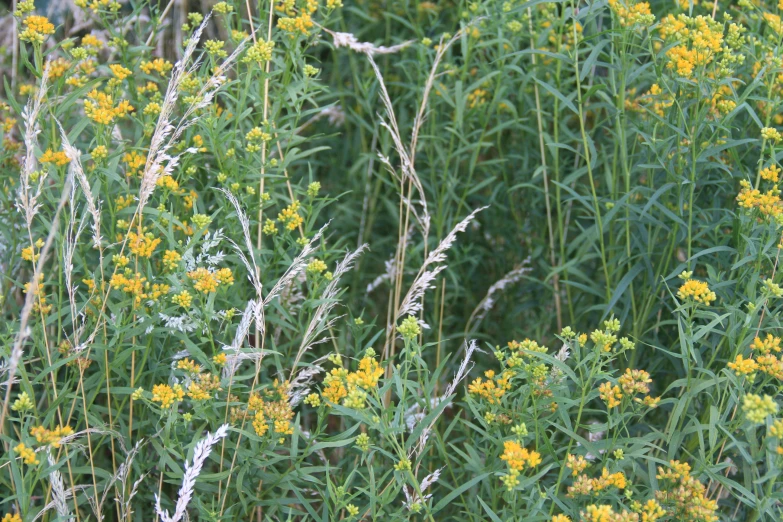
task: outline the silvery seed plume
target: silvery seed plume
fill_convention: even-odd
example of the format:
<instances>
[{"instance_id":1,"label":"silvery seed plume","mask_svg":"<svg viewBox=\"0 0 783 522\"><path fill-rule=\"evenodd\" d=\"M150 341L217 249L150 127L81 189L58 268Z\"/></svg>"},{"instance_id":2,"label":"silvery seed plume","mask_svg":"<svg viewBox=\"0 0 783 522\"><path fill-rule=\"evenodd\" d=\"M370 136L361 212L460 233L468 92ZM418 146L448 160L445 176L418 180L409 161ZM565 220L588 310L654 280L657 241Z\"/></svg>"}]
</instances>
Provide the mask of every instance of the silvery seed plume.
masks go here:
<instances>
[{"instance_id":1,"label":"silvery seed plume","mask_svg":"<svg viewBox=\"0 0 783 522\"><path fill-rule=\"evenodd\" d=\"M229 239L229 241L247 269L248 273L248 277L255 288L258 299L262 300L262 286L258 278L259 269L254 254L254 249L250 234L250 226L249 221L238 200L230 191L220 188L218 188L233 206L241 225L246 248L250 257L250 262L239 247L233 240Z\"/></svg>"},{"instance_id":2,"label":"silvery seed plume","mask_svg":"<svg viewBox=\"0 0 783 522\"><path fill-rule=\"evenodd\" d=\"M92 488L92 485L74 485L64 491L64 496L66 500L70 499L74 494L80 491L84 491ZM56 502L59 502L59 500L53 500L45 505L36 515L31 522L35 522L40 519L49 511L56 508ZM91 501L91 497L88 497L88 501Z\"/></svg>"},{"instance_id":3,"label":"silvery seed plume","mask_svg":"<svg viewBox=\"0 0 783 522\"><path fill-rule=\"evenodd\" d=\"M62 247L62 252L63 270L70 308L72 328L74 336L73 341L74 346L79 346L79 335L82 331L76 324L76 319L79 313L75 295L76 290L76 286L73 281L73 270L74 268L73 259L78 242L85 225L84 221L81 221L77 229L75 228L77 207L75 201L76 185L72 183L70 193L70 205L69 203L70 216L65 234L65 240Z\"/></svg>"},{"instance_id":4,"label":"silvery seed plume","mask_svg":"<svg viewBox=\"0 0 783 522\"><path fill-rule=\"evenodd\" d=\"M316 309L305 333L294 361L292 365L291 378L297 370L297 366L300 361L303 354L309 350L315 342L316 338L331 327L333 322L328 319L331 311L337 303L338 289L339 282L342 276L348 272L353 266L356 260L368 247L368 244L364 244L356 250L345 255L342 261L338 262L334 271L332 280L329 281L320 297L321 303Z\"/></svg>"},{"instance_id":5,"label":"silvery seed plume","mask_svg":"<svg viewBox=\"0 0 783 522\"><path fill-rule=\"evenodd\" d=\"M231 346L224 346L223 349L226 355L226 362L222 373L224 378L232 379L242 361L247 360L241 350L249 333L251 326L260 312L261 305L254 300L249 300L242 315L233 340ZM259 335L263 335L263 331L260 331Z\"/></svg>"},{"instance_id":6,"label":"silvery seed plume","mask_svg":"<svg viewBox=\"0 0 783 522\"><path fill-rule=\"evenodd\" d=\"M147 160L142 175L142 181L139 196L139 206L137 212L140 214L153 191L159 178L166 174L170 174L178 164L182 154L196 151L191 148L180 154L172 156L168 152L179 140L184 132L197 121L196 112L210 104L217 91L225 82L225 70L235 61L246 45L247 39L240 43L231 55L222 62L196 95L196 101L190 104L176 126L172 123L172 115L176 104L181 83L186 76L195 72L200 64L200 59L196 59L188 68L187 66L203 31L211 16L208 14L190 38L183 56L175 65L161 107L161 111L151 139Z\"/></svg>"},{"instance_id":7,"label":"silvery seed plume","mask_svg":"<svg viewBox=\"0 0 783 522\"><path fill-rule=\"evenodd\" d=\"M397 121L391 100L387 91L383 77L371 54L367 54L368 59L378 80L380 88L380 96L385 108L390 123L387 123L381 118L381 125L389 131L399 157L404 179L408 180L415 186L421 201L423 218L421 222L429 224L430 220L425 193L421 182L414 168L411 156L416 152L408 149L403 145ZM424 232L425 240L428 235L428 227Z\"/></svg>"},{"instance_id":8,"label":"silvery seed plume","mask_svg":"<svg viewBox=\"0 0 783 522\"><path fill-rule=\"evenodd\" d=\"M427 257L418 274L401 303L395 322L405 315L416 315L422 308L421 299L427 290L434 287L433 284L437 276L447 266L441 265L429 270L428 266L446 261L446 253L452 246L459 232L464 232L470 222L474 220L477 213L488 207L480 207L472 212L452 229L451 231ZM394 325L389 325L390 329Z\"/></svg>"},{"instance_id":9,"label":"silvery seed plume","mask_svg":"<svg viewBox=\"0 0 783 522\"><path fill-rule=\"evenodd\" d=\"M450 384L446 387L442 400L448 400L455 392L458 385L471 369L471 358L474 352L479 349L475 340L471 340L468 344L467 340L464 344L465 351L465 355L462 362ZM428 440L430 432L437 421L440 415L430 420L429 425L423 429L416 445L411 450L409 455L419 455L424 449ZM415 429L415 425L411 430Z\"/></svg>"},{"instance_id":10,"label":"silvery seed plume","mask_svg":"<svg viewBox=\"0 0 783 522\"><path fill-rule=\"evenodd\" d=\"M468 321L468 326L465 330L470 330L471 324L480 322L492 308L496 302L494 297L496 293L502 292L506 287L515 283L522 279L524 275L532 270L529 265L531 258L527 258L522 265L507 273L499 280L492 284L488 290L486 295L473 311Z\"/></svg>"},{"instance_id":11,"label":"silvery seed plume","mask_svg":"<svg viewBox=\"0 0 783 522\"><path fill-rule=\"evenodd\" d=\"M294 379L290 382L288 387L289 403L291 407L295 407L302 400L308 395L310 390L309 385L311 384L314 377L325 371L324 368L317 364L313 364L299 372Z\"/></svg>"},{"instance_id":12,"label":"silvery seed plume","mask_svg":"<svg viewBox=\"0 0 783 522\"><path fill-rule=\"evenodd\" d=\"M325 230L331 222L327 222L313 237L292 262L289 266L286 271L271 289L263 301L264 306L268 305L276 297L278 297L283 290L288 285L305 269L308 257L316 251L315 244L322 236Z\"/></svg>"},{"instance_id":13,"label":"silvery seed plume","mask_svg":"<svg viewBox=\"0 0 783 522\"><path fill-rule=\"evenodd\" d=\"M403 503L404 507L410 510L416 503L424 503L432 497L432 494L426 494L422 499L413 487L409 493L408 487L404 485L403 490L406 499ZM430 487L438 481L443 468L439 468L432 473L426 476L421 482L418 489L423 493Z\"/></svg>"},{"instance_id":14,"label":"silvery seed plume","mask_svg":"<svg viewBox=\"0 0 783 522\"><path fill-rule=\"evenodd\" d=\"M181 487L179 491L177 504L173 515L169 515L168 510L162 510L160 503L160 498L155 494L156 503L155 508L157 514L163 522L178 522L185 516L187 507L193 495L196 480L200 473L204 463L210 454L212 447L227 435L229 424L224 424L213 434L207 433L207 436L196 444L194 451L192 464L184 463L185 471Z\"/></svg>"},{"instance_id":15,"label":"silvery seed plume","mask_svg":"<svg viewBox=\"0 0 783 522\"><path fill-rule=\"evenodd\" d=\"M410 154L412 162L415 162L415 156L420 129L424 121L426 109L439 65L446 53L453 43L460 39L467 30L481 18L473 20L461 29L444 43L442 36L436 52L436 55L425 85L420 106L414 121L411 137Z\"/></svg>"},{"instance_id":16,"label":"silvery seed plume","mask_svg":"<svg viewBox=\"0 0 783 522\"><path fill-rule=\"evenodd\" d=\"M40 132L38 120L41 111L42 103L47 91L50 68L50 64L48 60L45 66L40 85L36 94L30 97L21 115L25 130L23 139L25 146L25 155L20 174L20 185L15 204L24 215L28 230L32 225L32 221L39 208L37 200L40 195L45 175L40 176L35 193L30 185L30 176L36 170L37 162L35 155L35 150L38 144L37 137Z\"/></svg>"},{"instance_id":17,"label":"silvery seed plume","mask_svg":"<svg viewBox=\"0 0 783 522\"><path fill-rule=\"evenodd\" d=\"M73 517L68 507L66 494L61 474L58 469L53 469L49 475L49 479L51 487L54 506L60 519L71 522ZM50 467L54 467L56 462L50 451L47 448L47 459Z\"/></svg>"},{"instance_id":18,"label":"silvery seed plume","mask_svg":"<svg viewBox=\"0 0 783 522\"><path fill-rule=\"evenodd\" d=\"M69 141L67 135L59 121L55 120L60 130L63 151L70 160L69 167L73 172L72 175L78 182L85 196L87 202L88 210L93 219L92 230L93 228L93 243L96 248L100 248L101 242L101 220L100 201L95 201L89 182L86 176L81 163L81 154Z\"/></svg>"},{"instance_id":19,"label":"silvery seed plume","mask_svg":"<svg viewBox=\"0 0 783 522\"><path fill-rule=\"evenodd\" d=\"M390 47L382 46L377 46L368 42L359 42L357 38L352 33L334 32L322 27L322 29L332 36L335 48L346 47L354 51L370 55L383 54L389 54L396 53L412 44L415 41L411 40Z\"/></svg>"}]
</instances>

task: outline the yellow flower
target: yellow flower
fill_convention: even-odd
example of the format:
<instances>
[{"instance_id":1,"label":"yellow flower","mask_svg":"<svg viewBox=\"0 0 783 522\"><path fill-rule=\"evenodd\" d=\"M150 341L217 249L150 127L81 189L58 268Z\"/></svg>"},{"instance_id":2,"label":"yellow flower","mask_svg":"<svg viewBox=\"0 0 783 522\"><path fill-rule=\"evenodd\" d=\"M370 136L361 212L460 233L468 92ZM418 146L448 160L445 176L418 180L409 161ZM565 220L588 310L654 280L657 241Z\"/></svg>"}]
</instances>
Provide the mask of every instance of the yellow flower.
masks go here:
<instances>
[{"instance_id":1,"label":"yellow flower","mask_svg":"<svg viewBox=\"0 0 783 522\"><path fill-rule=\"evenodd\" d=\"M23 461L26 465L36 465L40 463L36 456L35 451L21 443L14 447L14 450Z\"/></svg>"},{"instance_id":2,"label":"yellow flower","mask_svg":"<svg viewBox=\"0 0 783 522\"><path fill-rule=\"evenodd\" d=\"M13 514L9 513L3 517L1 522L22 522L22 520L20 516L16 513Z\"/></svg>"},{"instance_id":3,"label":"yellow flower","mask_svg":"<svg viewBox=\"0 0 783 522\"><path fill-rule=\"evenodd\" d=\"M145 61L141 62L140 67L143 72L147 74L151 74L152 72L156 72L162 75L168 73L172 69L173 65L169 62L161 58L157 58L151 61Z\"/></svg>"},{"instance_id":4,"label":"yellow flower","mask_svg":"<svg viewBox=\"0 0 783 522\"><path fill-rule=\"evenodd\" d=\"M779 176L781 169L777 165L773 164L765 168L760 171L760 176L765 180L770 181L776 183L779 181Z\"/></svg>"},{"instance_id":5,"label":"yellow flower","mask_svg":"<svg viewBox=\"0 0 783 522\"><path fill-rule=\"evenodd\" d=\"M221 366L225 365L227 361L227 357L225 353L221 353L214 356L213 355L212 362L216 365Z\"/></svg>"},{"instance_id":6,"label":"yellow flower","mask_svg":"<svg viewBox=\"0 0 783 522\"><path fill-rule=\"evenodd\" d=\"M772 437L783 438L783 419L776 419L768 429L768 435Z\"/></svg>"},{"instance_id":7,"label":"yellow flower","mask_svg":"<svg viewBox=\"0 0 783 522\"><path fill-rule=\"evenodd\" d=\"M163 264L167 270L172 271L176 269L178 265L181 260L181 256L178 252L171 250L165 250L163 258Z\"/></svg>"},{"instance_id":8,"label":"yellow flower","mask_svg":"<svg viewBox=\"0 0 783 522\"><path fill-rule=\"evenodd\" d=\"M177 401L181 401L184 397L184 392L179 384L175 385L173 388L166 384L158 384L153 386L152 393L153 394L152 401L155 402L159 402L163 410L168 408Z\"/></svg>"},{"instance_id":9,"label":"yellow flower","mask_svg":"<svg viewBox=\"0 0 783 522\"><path fill-rule=\"evenodd\" d=\"M118 64L110 64L109 67L115 77L119 80L123 80L132 74L130 70Z\"/></svg>"},{"instance_id":10,"label":"yellow flower","mask_svg":"<svg viewBox=\"0 0 783 522\"><path fill-rule=\"evenodd\" d=\"M68 426L59 426L53 430L49 430L40 425L30 430L30 435L34 437L39 444L46 445L50 445L55 448L59 448L61 439L74 433L73 429Z\"/></svg>"},{"instance_id":11,"label":"yellow flower","mask_svg":"<svg viewBox=\"0 0 783 522\"><path fill-rule=\"evenodd\" d=\"M129 249L134 254L140 257L147 258L151 257L156 247L162 241L158 238L150 237L150 234L140 236L133 232L128 232L127 237Z\"/></svg>"},{"instance_id":12,"label":"yellow flower","mask_svg":"<svg viewBox=\"0 0 783 522\"><path fill-rule=\"evenodd\" d=\"M604 400L609 408L613 408L620 405L621 400L623 397L620 387L613 385L609 382L605 382L599 386L599 394L602 400Z\"/></svg>"},{"instance_id":13,"label":"yellow flower","mask_svg":"<svg viewBox=\"0 0 783 522\"><path fill-rule=\"evenodd\" d=\"M189 308L192 302L192 297L187 290L183 290L183 291L176 295L172 298L172 302L184 308Z\"/></svg>"},{"instance_id":14,"label":"yellow flower","mask_svg":"<svg viewBox=\"0 0 783 522\"><path fill-rule=\"evenodd\" d=\"M521 471L526 467L534 467L541 462L540 454L534 451L530 451L522 447L517 441L504 441L504 452L500 458L506 462L510 469Z\"/></svg>"},{"instance_id":15,"label":"yellow flower","mask_svg":"<svg viewBox=\"0 0 783 522\"><path fill-rule=\"evenodd\" d=\"M207 294L216 291L220 282L216 274L211 272L205 268L200 267L195 270L187 273L187 276L194 281L194 288L198 291Z\"/></svg>"},{"instance_id":16,"label":"yellow flower","mask_svg":"<svg viewBox=\"0 0 783 522\"><path fill-rule=\"evenodd\" d=\"M62 151L53 152L49 147L40 159L41 163L52 163L59 167L66 165L70 162L70 158Z\"/></svg>"},{"instance_id":17,"label":"yellow flower","mask_svg":"<svg viewBox=\"0 0 783 522\"><path fill-rule=\"evenodd\" d=\"M55 31L55 27L46 17L37 15L31 15L23 20L24 30L20 35L20 40L40 44L44 42L46 36L53 34Z\"/></svg>"},{"instance_id":18,"label":"yellow flower","mask_svg":"<svg viewBox=\"0 0 783 522\"><path fill-rule=\"evenodd\" d=\"M767 395L761 396L753 394L746 394L744 398L742 408L748 420L753 423L759 424L763 423L768 415L777 413L778 409L778 405L771 396Z\"/></svg>"},{"instance_id":19,"label":"yellow flower","mask_svg":"<svg viewBox=\"0 0 783 522\"><path fill-rule=\"evenodd\" d=\"M715 293L710 290L707 283L692 279L687 279L677 292L678 297L683 300L692 300L709 306L716 298Z\"/></svg>"},{"instance_id":20,"label":"yellow flower","mask_svg":"<svg viewBox=\"0 0 783 522\"><path fill-rule=\"evenodd\" d=\"M734 362L729 362L727 365L728 368L732 370L739 375L751 375L755 373L758 369L758 364L752 359L744 359L742 355L738 354Z\"/></svg>"}]
</instances>

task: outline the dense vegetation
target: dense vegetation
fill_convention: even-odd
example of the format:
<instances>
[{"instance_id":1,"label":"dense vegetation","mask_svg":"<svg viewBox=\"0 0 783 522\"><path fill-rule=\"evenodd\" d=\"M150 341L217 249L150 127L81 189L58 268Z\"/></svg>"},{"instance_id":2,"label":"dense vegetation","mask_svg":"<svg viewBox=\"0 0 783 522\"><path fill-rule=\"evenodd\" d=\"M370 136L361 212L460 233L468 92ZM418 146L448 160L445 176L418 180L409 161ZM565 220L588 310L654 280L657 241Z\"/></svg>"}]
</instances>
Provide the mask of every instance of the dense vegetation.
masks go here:
<instances>
[{"instance_id":1,"label":"dense vegetation","mask_svg":"<svg viewBox=\"0 0 783 522\"><path fill-rule=\"evenodd\" d=\"M26 0L1 13L0 218L0 513L3 522L107 520L269 520L656 521L781 520L783 418L777 402L783 378L778 263L783 242L779 160L783 154L783 2L752 0L723 4L701 1L416 1L344 0L204 1L82 0L42 3Z\"/></svg>"}]
</instances>

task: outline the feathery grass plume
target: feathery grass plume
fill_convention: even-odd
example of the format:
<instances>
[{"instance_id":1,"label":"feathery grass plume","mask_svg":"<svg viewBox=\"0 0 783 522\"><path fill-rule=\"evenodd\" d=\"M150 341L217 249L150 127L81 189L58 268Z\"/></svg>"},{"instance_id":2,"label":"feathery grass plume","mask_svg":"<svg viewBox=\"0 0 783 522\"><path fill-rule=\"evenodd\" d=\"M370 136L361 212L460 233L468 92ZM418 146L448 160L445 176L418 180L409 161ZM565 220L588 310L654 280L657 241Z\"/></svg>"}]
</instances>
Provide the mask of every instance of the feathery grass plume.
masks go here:
<instances>
[{"instance_id":1,"label":"feathery grass plume","mask_svg":"<svg viewBox=\"0 0 783 522\"><path fill-rule=\"evenodd\" d=\"M139 195L138 211L140 215L164 170L163 163L169 163L169 170L173 169L171 162L176 162L178 158L168 155L169 149L174 145L176 129L172 122L173 113L178 99L182 81L190 74L196 71L201 61L197 58L189 68L188 63L210 18L211 13L204 17L203 21L191 36L181 59L174 65L160 109L157 122L151 136L150 145L143 172Z\"/></svg>"},{"instance_id":2,"label":"feathery grass plume","mask_svg":"<svg viewBox=\"0 0 783 522\"><path fill-rule=\"evenodd\" d=\"M405 148L402 141L399 128L393 106L387 90L383 76L380 71L371 54L366 53L368 59L379 83L381 100L386 110L388 123L381 117L381 125L389 131L399 158L404 180L408 180L415 186L420 198L420 203L422 207L422 216L420 221L423 225L423 234L425 241L428 236L431 219L428 209L426 197L421 180L416 172L411 156L416 152ZM380 156L381 160L391 169L390 162L384 157Z\"/></svg>"},{"instance_id":3,"label":"feathery grass plume","mask_svg":"<svg viewBox=\"0 0 783 522\"><path fill-rule=\"evenodd\" d=\"M487 208L486 206L477 209L472 212L453 228L449 234L443 238L437 247L429 253L407 293L401 302L398 313L394 319L394 323L405 315L417 315L422 309L421 299L428 289L433 288L432 284L440 272L445 269L447 265L439 265L432 269L428 269L431 265L444 262L446 258L446 254L456 239L458 233L465 231L469 223L474 220L477 213ZM393 328L395 324L390 324L388 328ZM422 323L424 327L428 326Z\"/></svg>"},{"instance_id":4,"label":"feathery grass plume","mask_svg":"<svg viewBox=\"0 0 783 522\"><path fill-rule=\"evenodd\" d=\"M303 354L311 348L319 335L330 328L336 319L328 319L332 308L337 304L338 286L341 277L350 270L358 257L367 249L369 245L365 244L345 255L342 261L338 262L334 271L332 280L326 286L320 297L321 304L316 309L304 335L291 369L289 380L293 378Z\"/></svg>"},{"instance_id":5,"label":"feathery grass plume","mask_svg":"<svg viewBox=\"0 0 783 522\"><path fill-rule=\"evenodd\" d=\"M251 282L256 292L259 301L263 298L262 293L262 285L258 278L259 270L254 253L254 247L250 235L249 220L236 197L229 190L218 188L234 208L241 225L246 248L250 257L250 262L247 258L240 247L232 240L228 239L237 254L245 266L248 272L248 278Z\"/></svg>"},{"instance_id":6,"label":"feathery grass plume","mask_svg":"<svg viewBox=\"0 0 783 522\"><path fill-rule=\"evenodd\" d=\"M440 397L437 404L442 400L448 400L455 392L457 387L469 372L472 367L471 360L473 353L479 349L475 340L464 342L465 355L454 377L446 389L442 397ZM421 455L426 446L431 431L441 414L443 410L439 414L434 417L426 427L422 430L417 443L412 446L408 456ZM417 427L414 425L410 430L411 432Z\"/></svg>"},{"instance_id":7,"label":"feathery grass plume","mask_svg":"<svg viewBox=\"0 0 783 522\"><path fill-rule=\"evenodd\" d=\"M53 499L40 510L32 520L32 522L35 522L43 517L48 512L53 509L57 510L57 504L61 502L61 499ZM64 491L63 497L66 501L74 496L74 494L80 491L85 491L94 487L91 485L75 485Z\"/></svg>"},{"instance_id":8,"label":"feathery grass plume","mask_svg":"<svg viewBox=\"0 0 783 522\"><path fill-rule=\"evenodd\" d=\"M77 244L80 236L84 229L85 225L83 219L79 224L78 228L75 229L76 217L76 205L75 200L76 184L71 184L69 208L70 214L69 220L66 227L65 236L62 247L62 260L66 291L68 296L74 340L73 343L76 347L79 343L78 339L80 331L76 324L76 319L79 315L79 311L76 302L76 286L73 281L73 275L74 267L73 260Z\"/></svg>"},{"instance_id":9,"label":"feathery grass plume","mask_svg":"<svg viewBox=\"0 0 783 522\"><path fill-rule=\"evenodd\" d=\"M262 353L246 353L242 352L242 347L252 325L256 320L259 315L263 318L263 307L261 303L251 299L247 304L241 318L231 345L224 345L223 349L226 356L226 362L222 372L223 378L232 379L242 362L246 360L260 360ZM264 334L264 330L259 329L260 336ZM261 325L263 326L263 320L261 320Z\"/></svg>"},{"instance_id":10,"label":"feathery grass plume","mask_svg":"<svg viewBox=\"0 0 783 522\"><path fill-rule=\"evenodd\" d=\"M65 521L70 522L74 519L67 504L67 498L65 489L61 474L58 469L52 469L49 475L49 479L51 487L53 503L58 515L59 519ZM46 449L47 459L50 468L54 468L56 462L49 449Z\"/></svg>"},{"instance_id":11,"label":"feathery grass plume","mask_svg":"<svg viewBox=\"0 0 783 522\"><path fill-rule=\"evenodd\" d=\"M331 222L329 221L319 229L293 261L271 289L263 301L263 306L268 305L274 298L278 297L281 293L306 267L307 258L315 252L315 243L320 240L324 232Z\"/></svg>"},{"instance_id":12,"label":"feathery grass plume","mask_svg":"<svg viewBox=\"0 0 783 522\"><path fill-rule=\"evenodd\" d=\"M78 181L79 185L84 193L87 202L88 210L93 219L92 227L93 231L93 243L96 248L100 248L102 243L101 230L101 216L100 201L96 201L89 182L86 176L81 163L81 153L72 145L68 139L67 134L58 120L55 120L60 132L63 151L69 159L69 169L71 169L73 178Z\"/></svg>"},{"instance_id":13,"label":"feathery grass plume","mask_svg":"<svg viewBox=\"0 0 783 522\"><path fill-rule=\"evenodd\" d=\"M491 285L486 295L473 311L470 316L466 325L466 331L470 332L472 324L479 324L493 307L495 303L494 295L499 292L502 292L506 287L515 283L522 279L525 274L529 273L532 269L530 266L530 257L523 261L521 265L507 273L500 279Z\"/></svg>"},{"instance_id":14,"label":"feathery grass plume","mask_svg":"<svg viewBox=\"0 0 783 522\"><path fill-rule=\"evenodd\" d=\"M404 507L410 510L414 509L414 505L423 503L429 500L432 496L432 494L427 494L422 497L419 494L414 488L408 489L407 485L403 485L403 492L406 499L403 503ZM419 485L419 490L422 494L439 480L443 467L441 467L425 477Z\"/></svg>"},{"instance_id":15,"label":"feathery grass plume","mask_svg":"<svg viewBox=\"0 0 783 522\"><path fill-rule=\"evenodd\" d=\"M409 40L393 46L377 46L368 42L359 42L355 35L349 33L332 31L322 27L321 29L332 36L333 40L333 44L335 48L346 47L354 51L371 55L393 54L402 50L414 43L414 40Z\"/></svg>"},{"instance_id":16,"label":"feathery grass plume","mask_svg":"<svg viewBox=\"0 0 783 522\"><path fill-rule=\"evenodd\" d=\"M119 467L117 471L106 486L103 497L101 501L101 505L105 502L110 486L119 481L121 486L119 489L120 497L113 500L120 506L120 520L127 519L133 514L132 504L132 500L138 492L138 489L142 481L147 477L148 473L144 473L134 482L130 488L127 487L132 467L133 461L141 449L146 443L146 439L140 439L127 454L124 461Z\"/></svg>"},{"instance_id":17,"label":"feathery grass plume","mask_svg":"<svg viewBox=\"0 0 783 522\"><path fill-rule=\"evenodd\" d=\"M162 522L177 522L186 516L186 509L193 495L196 480L201 472L204 463L208 457L214 445L227 436L229 425L225 423L216 430L214 434L207 433L206 437L198 442L194 449L192 464L185 461L184 465L185 471L179 492L175 512L170 516L168 510L162 510L160 503L160 498L157 493L155 495L156 503L155 507L157 515L161 518Z\"/></svg>"},{"instance_id":18,"label":"feathery grass plume","mask_svg":"<svg viewBox=\"0 0 783 522\"><path fill-rule=\"evenodd\" d=\"M15 203L18 210L24 214L27 228L31 228L34 217L37 213L39 208L38 200L46 177L45 173L40 176L34 194L30 182L31 174L36 170L37 162L34 154L38 144L37 138L40 131L38 123L38 118L40 114L43 100L47 92L51 64L47 60L41 79L40 85L35 95L30 97L21 115L24 123L24 136L25 154L20 174L20 182Z\"/></svg>"},{"instance_id":19,"label":"feathery grass plume","mask_svg":"<svg viewBox=\"0 0 783 522\"><path fill-rule=\"evenodd\" d=\"M440 63L451 45L463 36L468 29L483 18L477 18L468 23L444 43L442 36L436 52L436 54L425 85L419 109L414 119L414 123L411 135L410 155L412 163L415 163L415 157L419 133L425 118L425 113L429 98Z\"/></svg>"},{"instance_id":20,"label":"feathery grass plume","mask_svg":"<svg viewBox=\"0 0 783 522\"><path fill-rule=\"evenodd\" d=\"M323 357L311 365L299 372L294 379L290 381L288 388L289 402L292 408L299 404L310 392L310 385L314 377L325 371L325 369L317 363L327 358Z\"/></svg>"}]
</instances>

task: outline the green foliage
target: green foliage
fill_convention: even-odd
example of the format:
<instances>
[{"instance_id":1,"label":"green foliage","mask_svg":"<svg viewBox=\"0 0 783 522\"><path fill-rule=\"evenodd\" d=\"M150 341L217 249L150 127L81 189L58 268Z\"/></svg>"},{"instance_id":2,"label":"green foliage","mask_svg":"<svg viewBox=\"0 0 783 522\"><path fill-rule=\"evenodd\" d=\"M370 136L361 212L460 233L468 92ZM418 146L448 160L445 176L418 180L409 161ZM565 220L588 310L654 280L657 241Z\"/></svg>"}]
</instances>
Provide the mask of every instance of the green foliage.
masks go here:
<instances>
[{"instance_id":1,"label":"green foliage","mask_svg":"<svg viewBox=\"0 0 783 522\"><path fill-rule=\"evenodd\" d=\"M0 166L0 308L5 326L0 333L0 511L4 522L43 520L367 520L696 521L780 519L783 422L777 402L782 380L779 267L783 218L779 187L783 90L781 5L764 2L721 5L695 2L402 2L307 0L199 5L77 0L77 10L47 11L28 0L0 21L11 41L3 62Z\"/></svg>"}]
</instances>

